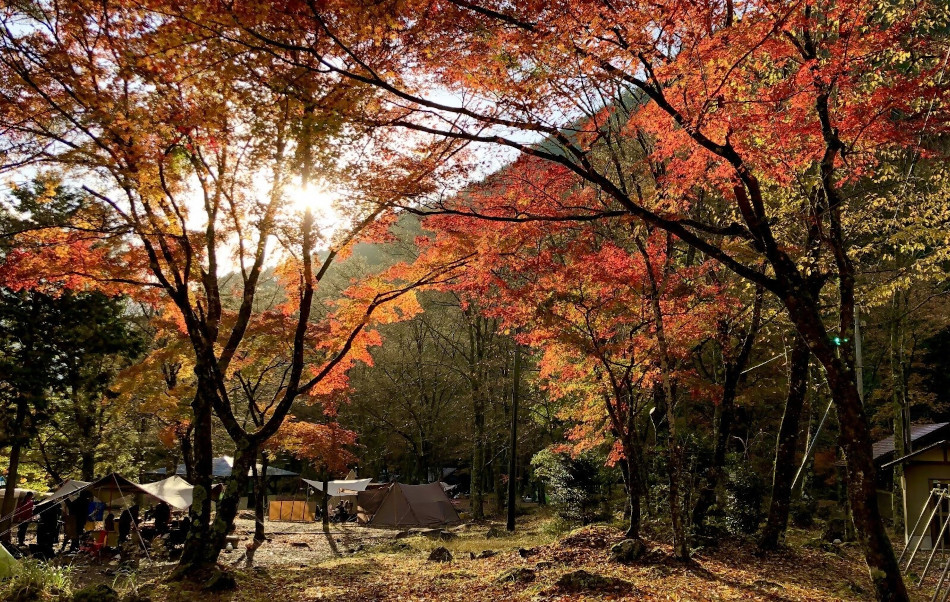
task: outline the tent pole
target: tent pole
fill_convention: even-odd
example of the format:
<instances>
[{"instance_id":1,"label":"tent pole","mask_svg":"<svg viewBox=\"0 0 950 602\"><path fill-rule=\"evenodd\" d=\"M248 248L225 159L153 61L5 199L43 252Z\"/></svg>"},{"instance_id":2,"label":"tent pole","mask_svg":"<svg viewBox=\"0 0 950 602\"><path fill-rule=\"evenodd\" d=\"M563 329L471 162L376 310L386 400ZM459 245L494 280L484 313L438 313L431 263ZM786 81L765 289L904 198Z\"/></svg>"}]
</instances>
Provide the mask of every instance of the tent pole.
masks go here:
<instances>
[{"instance_id":1,"label":"tent pole","mask_svg":"<svg viewBox=\"0 0 950 602\"><path fill-rule=\"evenodd\" d=\"M908 548L910 547L911 541L915 535L922 518L934 495L936 489L932 489L922 508L914 525L909 535L909 541L905 542L905 546L898 558L898 564L900 564Z\"/></svg>"},{"instance_id":2,"label":"tent pole","mask_svg":"<svg viewBox=\"0 0 950 602\"><path fill-rule=\"evenodd\" d=\"M950 521L950 513L948 513L942 524L941 528L937 536L937 541L931 541L932 550L917 585L919 587L922 583L927 573L938 548L937 542L942 540L948 524ZM937 507L939 507L938 503Z\"/></svg>"},{"instance_id":3,"label":"tent pole","mask_svg":"<svg viewBox=\"0 0 950 602\"><path fill-rule=\"evenodd\" d=\"M147 560L151 563L151 560L147 545L145 544L144 539L141 534L137 521L136 521L133 516L132 525L139 539L141 544ZM118 480L113 472L113 479L119 492L122 498L126 497L122 493L121 487L118 482ZM110 492L110 506L111 504L111 494Z\"/></svg>"},{"instance_id":4,"label":"tent pole","mask_svg":"<svg viewBox=\"0 0 950 602\"><path fill-rule=\"evenodd\" d=\"M833 400L830 401L822 418L819 423L808 448L806 451L801 465L796 473L790 490L794 491L799 481L808 462L808 460L817 442L820 433L833 405Z\"/></svg>"},{"instance_id":5,"label":"tent pole","mask_svg":"<svg viewBox=\"0 0 950 602\"><path fill-rule=\"evenodd\" d=\"M948 558L934 591L933 595L930 600L930 602L935 602L939 594L942 587L947 574L948 568L950 568L950 558Z\"/></svg>"},{"instance_id":6,"label":"tent pole","mask_svg":"<svg viewBox=\"0 0 950 602\"><path fill-rule=\"evenodd\" d=\"M921 534L916 541L909 560L905 569L910 567L921 545L923 534L921 530ZM930 514L927 522L924 527L924 529L931 524L938 509L940 501L938 500ZM941 499L943 496L941 493L940 495Z\"/></svg>"}]
</instances>

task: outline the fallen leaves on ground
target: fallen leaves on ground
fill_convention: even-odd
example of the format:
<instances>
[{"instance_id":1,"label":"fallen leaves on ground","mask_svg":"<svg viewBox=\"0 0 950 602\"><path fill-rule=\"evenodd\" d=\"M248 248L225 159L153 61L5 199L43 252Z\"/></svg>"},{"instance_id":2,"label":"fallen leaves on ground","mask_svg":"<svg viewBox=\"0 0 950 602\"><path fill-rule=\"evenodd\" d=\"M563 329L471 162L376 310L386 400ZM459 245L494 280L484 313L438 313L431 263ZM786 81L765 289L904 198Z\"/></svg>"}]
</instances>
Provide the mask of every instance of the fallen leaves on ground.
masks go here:
<instances>
[{"instance_id":1,"label":"fallen leaves on ground","mask_svg":"<svg viewBox=\"0 0 950 602\"><path fill-rule=\"evenodd\" d=\"M457 538L445 543L418 537L380 543L377 536L360 551L309 563L272 564L254 569L236 569L237 591L210 595L198 592L190 585L164 583L155 568L140 574L153 602L206 600L234 602L272 600L301 601L324 600L341 602L414 600L444 602L482 600L550 602L581 600L702 601L761 600L776 602L868 600L871 590L866 568L856 546L843 545L834 552L795 543L781 552L756 557L751 542L725 538L715 549L700 549L689 563L673 559L671 546L661 541L647 540L649 551L641 561L626 565L609 561L610 546L624 539L621 530L605 526L586 527L561 538L544 535L537 521L511 539L485 536L484 530L459 529ZM426 561L430 551L440 544L452 550L453 561L444 563ZM275 559L298 538L275 538L270 544ZM495 555L479 557L478 550L493 550ZM809 534L799 533L797 541L806 541ZM518 551L527 548L532 552L525 558ZM354 539L359 529L346 534Z\"/></svg>"}]
</instances>

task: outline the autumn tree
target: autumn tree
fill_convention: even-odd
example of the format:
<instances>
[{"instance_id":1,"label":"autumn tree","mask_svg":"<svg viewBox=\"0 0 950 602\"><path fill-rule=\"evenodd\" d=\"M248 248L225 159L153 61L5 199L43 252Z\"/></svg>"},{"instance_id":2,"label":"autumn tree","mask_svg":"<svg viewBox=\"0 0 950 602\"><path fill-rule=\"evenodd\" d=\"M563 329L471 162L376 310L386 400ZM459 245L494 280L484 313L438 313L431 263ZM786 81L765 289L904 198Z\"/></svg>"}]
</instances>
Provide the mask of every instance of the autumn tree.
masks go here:
<instances>
[{"instance_id":1,"label":"autumn tree","mask_svg":"<svg viewBox=\"0 0 950 602\"><path fill-rule=\"evenodd\" d=\"M454 152L455 142L391 147L391 138L371 135L365 128L347 128L342 114L371 108L374 93L328 71L325 78L297 80L262 55L204 35L181 20L146 11L142 5L13 2L0 9L0 110L7 128L1 151L5 171L40 162L59 166L83 183L83 190L97 200L95 213L105 220L91 229L82 214L64 228L31 230L17 236L15 256L7 255L6 275L22 289L37 286L37 278L55 278L58 269L76 280L65 285L114 287L121 283L140 293L154 290L174 308L179 329L191 347L196 392L191 400L195 488L191 526L177 575L199 575L214 566L259 447L277 432L297 398L333 387L348 361L365 356L365 347L379 341L371 323L402 318L415 312L409 290L435 276L408 272L393 286L381 277L355 284L320 322L312 322L315 291L335 258L361 236L379 237L385 232L391 199L426 192L441 155ZM281 264L295 285L286 291L290 335L277 352L291 359L287 380L267 419L258 427L241 425L227 382L248 332L261 317L256 304L263 272L268 264ZM349 181L344 227L334 235L318 228L313 212L292 204L287 190L296 184L309 195L335 179ZM212 515L211 484L212 424L216 416L235 447L235 466ZM430 153L435 161L425 167L400 161L403 152L416 159ZM344 154L341 148L357 139L370 154ZM385 156L387 167L363 171ZM237 282L226 290L221 283L228 273ZM396 299L406 301L400 308L380 309ZM268 65L282 78L269 77Z\"/></svg>"},{"instance_id":2,"label":"autumn tree","mask_svg":"<svg viewBox=\"0 0 950 602\"><path fill-rule=\"evenodd\" d=\"M665 419L664 432L669 436L663 448L670 480L670 514L673 519L678 555L688 557L684 507L683 440L677 432L679 389L701 390L689 362L694 348L705 338L715 336L709 327L727 314L720 286L710 276L710 264L691 263L689 254L623 217L612 222L583 224L573 220L502 221L487 234L481 221L466 215L430 217L426 225L438 233L423 253L421 261L442 261L459 253L477 252L451 286L478 300L482 313L500 320L505 328L519 328L519 338L543 352L541 364L549 395L566 400L562 415L577 424L568 435L577 454L606 442L614 448L608 461L621 464L631 509L628 536L639 537L640 501L647 488L644 439L654 409ZM523 158L465 192L465 209L482 216L509 215L511 208L532 204L538 210L555 214L561 206L590 207L594 197L592 188L583 186L569 170ZM710 388L707 399L710 405L718 401Z\"/></svg>"},{"instance_id":3,"label":"autumn tree","mask_svg":"<svg viewBox=\"0 0 950 602\"><path fill-rule=\"evenodd\" d=\"M323 6L294 3L261 19L264 8L229 11L219 24L253 48L262 48L293 62L298 56L387 92L391 114L385 123L447 138L498 145L563 165L597 188L620 210L667 232L780 299L793 324L827 374L842 430L852 514L879 599L908 599L877 506L867 417L857 391L852 344L836 349L831 333L852 342L856 275L852 244L853 217L869 199L858 178L874 175L884 153L912 153L923 131L945 129L945 14L938 3L884 5L863 0L829 3L746 3L739 9L731 1L696 5L662 2L606 4L581 1L512 3L446 1ZM593 162L593 152L618 157L630 140L643 142L645 152L664 166L659 194L643 196L617 162ZM603 107L621 103L627 91L649 99L619 120L595 119L578 128L576 114L599 115ZM826 316L815 290L834 287L834 316ZM447 102L439 90L454 91L461 102ZM367 18L367 9L387 16L383 19ZM316 42L334 41L330 50Z\"/></svg>"},{"instance_id":4,"label":"autumn tree","mask_svg":"<svg viewBox=\"0 0 950 602\"><path fill-rule=\"evenodd\" d=\"M11 506L0 513L4 518L12 511L13 489L18 482L18 470L22 455L31 445L44 442L43 433L55 432L65 456L81 466L82 475L91 478L105 427L105 410L113 379L120 368L141 350L141 341L135 333L123 298L111 298L99 292L72 291L56 282L48 282L34 290L0 289L0 352L3 364L3 444L10 449L6 498ZM0 234L5 242L2 254L15 257L18 251L8 243L18 232L42 226L55 226L64 223L88 201L78 190L66 188L56 177L43 176L13 190L4 201L0 218Z\"/></svg>"}]
</instances>

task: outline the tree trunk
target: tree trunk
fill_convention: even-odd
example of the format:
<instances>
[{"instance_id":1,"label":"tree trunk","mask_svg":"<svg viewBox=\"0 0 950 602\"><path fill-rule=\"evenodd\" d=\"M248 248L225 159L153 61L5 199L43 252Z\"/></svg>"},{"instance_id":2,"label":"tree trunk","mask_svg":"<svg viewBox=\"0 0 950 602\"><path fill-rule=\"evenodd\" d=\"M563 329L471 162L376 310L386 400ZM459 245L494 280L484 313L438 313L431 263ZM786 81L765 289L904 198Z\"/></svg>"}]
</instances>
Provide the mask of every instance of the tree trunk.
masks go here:
<instances>
[{"instance_id":1,"label":"tree trunk","mask_svg":"<svg viewBox=\"0 0 950 602\"><path fill-rule=\"evenodd\" d=\"M265 528L264 519L266 502L267 498L266 485L267 476L266 475L269 463L269 454L265 452L261 454L261 467L259 472L256 467L253 467L256 478L254 491L255 499L255 525L254 542L258 544L262 543L265 539Z\"/></svg>"},{"instance_id":2,"label":"tree trunk","mask_svg":"<svg viewBox=\"0 0 950 602\"><path fill-rule=\"evenodd\" d=\"M833 402L836 408L840 429L839 443L845 454L848 480L847 491L857 538L862 547L878 601L905 601L909 599L892 546L884 528L876 493L876 473L867 418L857 389L855 372L849 362L838 358L817 313L802 304L799 297L790 295L783 300L800 334L807 340L812 352L825 369ZM851 333L847 325L853 323L853 302L849 313L843 306L841 321L844 326L842 331L847 339Z\"/></svg>"},{"instance_id":3,"label":"tree trunk","mask_svg":"<svg viewBox=\"0 0 950 602\"><path fill-rule=\"evenodd\" d=\"M0 515L3 519L0 523L0 541L7 543L11 542L13 523L13 515L16 505L15 489L18 478L18 471L22 447L21 440L17 437L11 441L10 450L10 454L2 508Z\"/></svg>"},{"instance_id":4,"label":"tree trunk","mask_svg":"<svg viewBox=\"0 0 950 602\"><path fill-rule=\"evenodd\" d=\"M629 517L628 528L624 537L631 539L640 539L641 515L641 495L645 485L638 483L642 469L636 458L632 458L630 453L626 453L627 457L622 465L628 504L629 508Z\"/></svg>"},{"instance_id":5,"label":"tree trunk","mask_svg":"<svg viewBox=\"0 0 950 602\"><path fill-rule=\"evenodd\" d=\"M256 551L266 540L264 518L265 514L266 490L266 476L269 459L269 455L265 452L261 452L261 467L259 471L256 464L252 464L252 474L254 486L254 492L255 529L252 542L246 547L246 559L245 566L249 567L253 566L253 561Z\"/></svg>"},{"instance_id":6,"label":"tree trunk","mask_svg":"<svg viewBox=\"0 0 950 602\"><path fill-rule=\"evenodd\" d=\"M807 345L801 337L796 336L791 355L787 398L776 446L770 507L767 522L759 542L759 550L775 550L783 537L787 527L792 488L796 470L796 456L801 416L806 396L809 357L810 353Z\"/></svg>"},{"instance_id":7,"label":"tree trunk","mask_svg":"<svg viewBox=\"0 0 950 602\"><path fill-rule=\"evenodd\" d=\"M721 508L724 504L722 484L734 413L735 400L740 386L744 380L744 375L760 326L764 289L760 286L756 288L751 319L748 330L743 337L739 350L734 359L725 357L725 347L723 360L725 377L722 395L716 417L715 445L712 461L705 479L705 485L700 491L692 516L692 524L695 531L702 533L706 531L706 520L713 506L718 500ZM725 336L729 330L725 327L721 332Z\"/></svg>"},{"instance_id":8,"label":"tree trunk","mask_svg":"<svg viewBox=\"0 0 950 602\"><path fill-rule=\"evenodd\" d=\"M216 507L215 518L209 529L209 535L202 550L202 561L205 566L216 564L221 550L225 547L227 535L230 531L237 513L242 494L247 490L248 476L249 471L257 456L257 446L246 440L238 443L231 474L225 481L224 487Z\"/></svg>"},{"instance_id":9,"label":"tree trunk","mask_svg":"<svg viewBox=\"0 0 950 602\"><path fill-rule=\"evenodd\" d=\"M519 345L515 342L512 393L512 409L510 426L507 501L507 518L506 527L508 531L515 531L517 487L517 435L520 383L521 359L521 350Z\"/></svg>"},{"instance_id":10,"label":"tree trunk","mask_svg":"<svg viewBox=\"0 0 950 602\"><path fill-rule=\"evenodd\" d=\"M217 558L217 553L209 563L205 545L210 536L212 502L211 498L213 457L212 434L212 411L210 399L206 384L199 382L199 389L192 403L194 419L192 424L194 437L192 452L194 463L193 488L193 502L189 510L190 526L178 566L171 578L182 578L213 565Z\"/></svg>"},{"instance_id":11,"label":"tree trunk","mask_svg":"<svg viewBox=\"0 0 950 602\"><path fill-rule=\"evenodd\" d=\"M24 438L23 432L29 410L28 406L29 400L20 395L17 399L16 406L16 412L12 426L12 432L14 436L10 438L10 453L2 507L0 507L0 541L9 543L12 536L13 518L12 514L16 505L15 490L18 479L18 473L22 449L28 439Z\"/></svg>"},{"instance_id":12,"label":"tree trunk","mask_svg":"<svg viewBox=\"0 0 950 602\"><path fill-rule=\"evenodd\" d=\"M666 416L668 424L667 437L667 452L669 483L670 512L673 534L673 550L675 558L683 560L689 559L689 544L687 539L680 488L682 481L682 449L679 443L676 430L676 385L672 373L674 367L666 335L664 317L660 301L660 289L651 259L642 242L638 240L637 244L646 266L646 273L649 284L649 298L653 315L655 336L657 344L663 399L666 409ZM668 246L671 239L668 237Z\"/></svg>"},{"instance_id":13,"label":"tree trunk","mask_svg":"<svg viewBox=\"0 0 950 602\"><path fill-rule=\"evenodd\" d=\"M673 547L674 555L677 559L686 560L690 558L689 545L687 540L680 489L682 474L682 454L676 439L675 427L671 424L669 429L668 442L668 460L670 508L670 513L673 532ZM672 418L672 410L669 409L670 405L668 404L668 415Z\"/></svg>"},{"instance_id":14,"label":"tree trunk","mask_svg":"<svg viewBox=\"0 0 950 602\"><path fill-rule=\"evenodd\" d=\"M878 504L875 483L875 469L866 417L853 380L836 375L828 380L838 408L838 417L841 430L840 443L845 453L847 464L849 501L858 539L864 549L867 563L880 600L909 600L891 544L884 527Z\"/></svg>"},{"instance_id":15,"label":"tree trunk","mask_svg":"<svg viewBox=\"0 0 950 602\"><path fill-rule=\"evenodd\" d=\"M323 484L323 493L321 501L322 519L322 525L325 532L329 531L329 506L328 483L329 479L328 476L328 471L324 470L322 482Z\"/></svg>"},{"instance_id":16,"label":"tree trunk","mask_svg":"<svg viewBox=\"0 0 950 602\"><path fill-rule=\"evenodd\" d=\"M180 443L182 455L182 461L185 467L185 474L186 478L189 482L194 483L196 478L194 454L193 447L194 423L190 423L183 436L181 438ZM172 469L177 471L177 466Z\"/></svg>"},{"instance_id":17,"label":"tree trunk","mask_svg":"<svg viewBox=\"0 0 950 602\"><path fill-rule=\"evenodd\" d=\"M205 571L216 566L221 550L225 547L226 539L236 516L242 493L247 489L248 473L257 453L256 447L246 440L238 443L231 474L225 481L223 490L217 503L214 521L205 529L206 537L198 542L193 540L194 524L186 540L186 547L189 557L186 562L184 554L172 578L187 576L203 577ZM195 495L198 491L196 486Z\"/></svg>"},{"instance_id":18,"label":"tree trunk","mask_svg":"<svg viewBox=\"0 0 950 602\"><path fill-rule=\"evenodd\" d=\"M472 519L484 519L484 479L485 457L485 405L479 390L477 388L473 393L475 397L474 402L473 457L471 475L471 492L470 496Z\"/></svg>"},{"instance_id":19,"label":"tree trunk","mask_svg":"<svg viewBox=\"0 0 950 602\"><path fill-rule=\"evenodd\" d=\"M895 458L901 458L909 452L910 439L909 434L909 409L906 396L903 360L903 345L901 327L901 315L903 310L901 306L899 293L895 293L892 305L893 312L889 345L890 374L894 420L894 431L893 438L895 450ZM903 464L898 463L893 466L892 508L894 529L899 532L904 529L903 484Z\"/></svg>"},{"instance_id":20,"label":"tree trunk","mask_svg":"<svg viewBox=\"0 0 950 602\"><path fill-rule=\"evenodd\" d=\"M697 500L694 506L691 521L694 530L699 533L705 532L706 528L705 522L710 512L717 501L719 491L725 469L725 461L734 415L734 405L738 387L739 374L737 370L731 370L727 370L720 404L717 411L715 433L715 443L712 461L705 476L705 484L699 492Z\"/></svg>"},{"instance_id":21,"label":"tree trunk","mask_svg":"<svg viewBox=\"0 0 950 602\"><path fill-rule=\"evenodd\" d=\"M95 466L96 462L94 449L84 448L81 452L81 479L85 481L95 481Z\"/></svg>"}]
</instances>

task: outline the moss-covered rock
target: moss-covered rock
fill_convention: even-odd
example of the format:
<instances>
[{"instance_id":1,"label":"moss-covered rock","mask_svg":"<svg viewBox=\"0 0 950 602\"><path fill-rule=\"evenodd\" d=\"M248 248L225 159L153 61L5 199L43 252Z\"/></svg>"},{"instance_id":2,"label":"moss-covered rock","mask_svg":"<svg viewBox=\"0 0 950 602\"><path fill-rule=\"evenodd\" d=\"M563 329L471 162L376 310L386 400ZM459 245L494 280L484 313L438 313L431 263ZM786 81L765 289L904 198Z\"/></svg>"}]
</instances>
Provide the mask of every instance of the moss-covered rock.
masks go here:
<instances>
[{"instance_id":1,"label":"moss-covered rock","mask_svg":"<svg viewBox=\"0 0 950 602\"><path fill-rule=\"evenodd\" d=\"M72 598L72 602L119 602L120 598L117 592L106 584L99 584L91 585L75 591Z\"/></svg>"},{"instance_id":2,"label":"moss-covered rock","mask_svg":"<svg viewBox=\"0 0 950 602\"><path fill-rule=\"evenodd\" d=\"M504 571L497 576L494 581L499 584L506 583L522 583L533 582L536 578L536 574L534 570L526 567L515 567Z\"/></svg>"},{"instance_id":3,"label":"moss-covered rock","mask_svg":"<svg viewBox=\"0 0 950 602\"><path fill-rule=\"evenodd\" d=\"M453 557L449 550L444 547L436 547L430 554L428 558L429 562L451 562Z\"/></svg>"},{"instance_id":4,"label":"moss-covered rock","mask_svg":"<svg viewBox=\"0 0 950 602\"><path fill-rule=\"evenodd\" d=\"M556 586L562 590L575 591L592 590L615 589L633 589L631 584L623 580L607 577L581 569L564 574L556 581Z\"/></svg>"},{"instance_id":5,"label":"moss-covered rock","mask_svg":"<svg viewBox=\"0 0 950 602\"><path fill-rule=\"evenodd\" d=\"M647 553L647 548L643 541L639 539L626 539L611 547L610 555L610 559L614 561L624 563L633 562L643 557Z\"/></svg>"}]
</instances>

